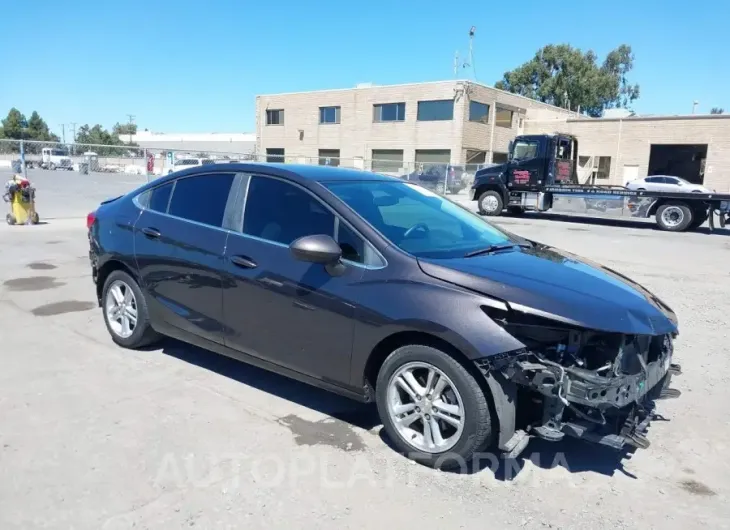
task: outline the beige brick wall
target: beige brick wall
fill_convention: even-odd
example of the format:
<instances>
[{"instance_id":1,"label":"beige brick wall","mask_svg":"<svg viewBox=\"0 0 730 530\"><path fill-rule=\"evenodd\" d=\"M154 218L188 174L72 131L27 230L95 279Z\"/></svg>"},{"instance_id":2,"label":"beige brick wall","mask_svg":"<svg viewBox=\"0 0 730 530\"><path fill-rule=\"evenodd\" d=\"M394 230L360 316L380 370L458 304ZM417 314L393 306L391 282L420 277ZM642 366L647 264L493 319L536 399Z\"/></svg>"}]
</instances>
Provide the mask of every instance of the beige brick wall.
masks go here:
<instances>
[{"instance_id":1,"label":"beige brick wall","mask_svg":"<svg viewBox=\"0 0 730 530\"><path fill-rule=\"evenodd\" d=\"M611 156L611 163L610 184L624 184L624 166L638 165L639 176L647 176L651 144L708 144L704 185L723 193L730 193L730 116L720 115L715 116L687 116L652 118L648 117L635 117L623 119L593 119L543 121L526 120L525 125L525 134L533 134L563 132L578 136L580 155Z\"/></svg>"},{"instance_id":2,"label":"beige brick wall","mask_svg":"<svg viewBox=\"0 0 730 530\"><path fill-rule=\"evenodd\" d=\"M408 168L413 166L416 149L451 149L451 162L455 164L465 163L465 149L506 152L510 140L519 133L520 117L529 116L536 119L570 115L567 111L525 98L473 83L455 80L441 82L359 88L273 95L261 95L256 98L257 132L257 149L264 155L266 148L284 148L287 156L317 158L318 149L339 149L342 159L362 158L370 160L373 149L402 149L404 153L404 165ZM454 119L450 121L419 122L416 118L418 101L455 99ZM373 104L406 102L405 122L373 123ZM470 98L488 104L490 108L488 124L468 122L468 103ZM496 106L501 104L515 111L512 128L494 127ZM341 106L341 124L319 124L319 109L323 106ZM284 109L284 125L266 126L266 109Z\"/></svg>"},{"instance_id":3,"label":"beige brick wall","mask_svg":"<svg viewBox=\"0 0 730 530\"><path fill-rule=\"evenodd\" d=\"M453 121L417 122L417 101L449 99L454 99L454 82L449 82L397 86L383 86L292 94L257 96L257 114L258 148L264 154L266 148L284 148L287 155L316 157L319 149L340 149L341 157L347 159L358 157L370 160L373 149L402 149L404 153L404 163L413 165L416 149L450 149L453 157L458 158L461 147L463 116L463 105L455 104ZM405 102L406 106L405 122L373 123L373 104ZM340 106L340 124L319 124L319 108L323 106ZM266 109L285 109L284 126L265 126ZM300 141L299 130L303 130L303 137Z\"/></svg>"}]
</instances>

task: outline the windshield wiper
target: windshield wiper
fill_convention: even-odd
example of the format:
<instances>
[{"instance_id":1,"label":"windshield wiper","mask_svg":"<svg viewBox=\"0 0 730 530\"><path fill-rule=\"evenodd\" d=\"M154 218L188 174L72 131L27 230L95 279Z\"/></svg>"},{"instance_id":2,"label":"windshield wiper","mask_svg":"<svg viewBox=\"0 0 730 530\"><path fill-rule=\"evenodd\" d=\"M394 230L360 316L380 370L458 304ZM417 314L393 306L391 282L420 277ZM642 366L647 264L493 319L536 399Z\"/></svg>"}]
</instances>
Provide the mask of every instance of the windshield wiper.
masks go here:
<instances>
[{"instance_id":1,"label":"windshield wiper","mask_svg":"<svg viewBox=\"0 0 730 530\"><path fill-rule=\"evenodd\" d=\"M507 250L515 247L526 248L532 248L532 245L528 243L505 243L501 244L495 244L484 248L469 252L463 256L466 258L468 258L491 253L496 252L502 250Z\"/></svg>"}]
</instances>

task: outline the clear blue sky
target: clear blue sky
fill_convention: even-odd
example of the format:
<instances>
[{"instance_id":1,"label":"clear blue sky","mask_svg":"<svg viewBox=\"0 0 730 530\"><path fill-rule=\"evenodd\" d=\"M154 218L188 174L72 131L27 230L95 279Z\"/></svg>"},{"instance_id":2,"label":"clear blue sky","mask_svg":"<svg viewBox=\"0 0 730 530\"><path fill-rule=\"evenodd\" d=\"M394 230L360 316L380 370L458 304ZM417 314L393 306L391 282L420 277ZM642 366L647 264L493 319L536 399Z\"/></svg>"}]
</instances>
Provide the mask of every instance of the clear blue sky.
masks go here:
<instances>
[{"instance_id":1,"label":"clear blue sky","mask_svg":"<svg viewBox=\"0 0 730 530\"><path fill-rule=\"evenodd\" d=\"M7 0L3 9L3 73L0 85L0 115L14 105L27 115L36 109L58 135L61 123L102 123L106 128L134 113L139 127L163 132L253 132L255 94L351 87L360 82L387 84L452 79L453 53L458 49L466 55L470 25L477 26L474 50L477 80L492 85L504 72L530 59L539 47L551 43L567 43L583 49L592 49L601 56L621 43L631 44L637 59L629 80L641 84L641 96L634 108L641 113L689 113L696 98L702 113L717 105L730 111L730 31L727 26L730 10L727 0L614 0L610 2L564 0L563 4L535 0L509 1L461 0L457 2L388 0L348 1L164 0L127 0L120 2L93 0Z\"/></svg>"}]
</instances>

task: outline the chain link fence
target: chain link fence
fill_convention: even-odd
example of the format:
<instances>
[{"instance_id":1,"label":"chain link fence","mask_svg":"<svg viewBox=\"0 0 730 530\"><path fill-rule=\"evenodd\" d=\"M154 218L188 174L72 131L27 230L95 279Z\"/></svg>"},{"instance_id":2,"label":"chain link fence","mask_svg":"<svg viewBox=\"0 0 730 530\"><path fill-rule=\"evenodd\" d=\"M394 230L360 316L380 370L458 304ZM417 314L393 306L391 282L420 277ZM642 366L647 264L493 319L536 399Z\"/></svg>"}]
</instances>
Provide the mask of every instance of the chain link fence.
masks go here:
<instances>
[{"instance_id":1,"label":"chain link fence","mask_svg":"<svg viewBox=\"0 0 730 530\"><path fill-rule=\"evenodd\" d=\"M0 139L0 168L5 167L19 173L32 169L52 171L72 171L84 174L92 173L141 175L150 179L199 165L245 162L279 163L330 166L366 170L398 177L421 185L435 192L443 194L457 194L465 192L472 184L476 171L490 164L474 164L454 165L446 163L406 163L402 161L324 156L312 157L268 153L264 154L233 152L212 152L181 149L149 148L132 145L105 145L27 141Z\"/></svg>"}]
</instances>

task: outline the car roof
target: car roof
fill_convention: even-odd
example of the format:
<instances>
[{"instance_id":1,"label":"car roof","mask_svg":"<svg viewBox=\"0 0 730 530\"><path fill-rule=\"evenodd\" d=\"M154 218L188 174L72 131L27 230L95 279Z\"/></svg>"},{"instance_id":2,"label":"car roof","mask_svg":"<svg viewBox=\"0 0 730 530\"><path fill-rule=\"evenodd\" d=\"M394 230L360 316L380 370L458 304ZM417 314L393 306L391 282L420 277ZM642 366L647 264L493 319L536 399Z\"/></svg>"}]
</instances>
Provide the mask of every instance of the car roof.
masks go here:
<instances>
[{"instance_id":1,"label":"car roof","mask_svg":"<svg viewBox=\"0 0 730 530\"><path fill-rule=\"evenodd\" d=\"M264 170L267 168L276 168L284 171L296 173L300 177L304 179L322 182L327 181L358 180L393 181L402 181L398 178L363 170L330 166L296 164L274 163L254 164Z\"/></svg>"}]
</instances>

